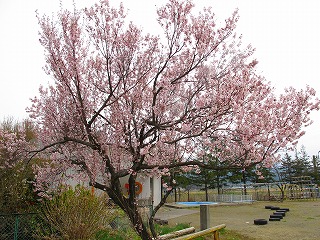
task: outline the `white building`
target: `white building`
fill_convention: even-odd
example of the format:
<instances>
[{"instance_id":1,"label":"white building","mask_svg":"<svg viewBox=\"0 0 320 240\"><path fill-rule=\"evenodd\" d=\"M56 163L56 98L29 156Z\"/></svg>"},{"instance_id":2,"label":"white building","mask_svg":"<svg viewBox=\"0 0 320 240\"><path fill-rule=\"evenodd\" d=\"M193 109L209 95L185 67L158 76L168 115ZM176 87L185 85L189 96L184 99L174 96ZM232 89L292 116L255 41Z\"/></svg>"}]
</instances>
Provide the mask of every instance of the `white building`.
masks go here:
<instances>
[{"instance_id":1,"label":"white building","mask_svg":"<svg viewBox=\"0 0 320 240\"><path fill-rule=\"evenodd\" d=\"M153 177L155 178L147 177L139 177L138 175L136 182L136 189L137 199L141 201L145 201L148 202L154 206L152 207L154 207L160 203L161 199L161 180L160 176L159 178ZM129 176L127 176L120 179L120 180L122 188L124 193L127 193L128 185L128 180Z\"/></svg>"}]
</instances>

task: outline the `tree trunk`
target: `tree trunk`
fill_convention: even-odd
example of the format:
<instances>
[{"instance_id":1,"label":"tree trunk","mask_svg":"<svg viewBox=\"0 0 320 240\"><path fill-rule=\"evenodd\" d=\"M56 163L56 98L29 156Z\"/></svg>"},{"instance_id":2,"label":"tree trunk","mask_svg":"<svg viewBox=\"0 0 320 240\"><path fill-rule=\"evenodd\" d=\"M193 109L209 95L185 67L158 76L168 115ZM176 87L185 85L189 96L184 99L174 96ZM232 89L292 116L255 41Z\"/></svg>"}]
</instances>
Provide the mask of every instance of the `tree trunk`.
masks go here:
<instances>
[{"instance_id":1,"label":"tree trunk","mask_svg":"<svg viewBox=\"0 0 320 240\"><path fill-rule=\"evenodd\" d=\"M244 189L243 195L247 195L246 180L245 170L244 172L243 170L242 175L242 180L244 185L242 186L244 186L243 191Z\"/></svg>"},{"instance_id":2,"label":"tree trunk","mask_svg":"<svg viewBox=\"0 0 320 240\"><path fill-rule=\"evenodd\" d=\"M220 182L220 178L218 174L216 178L217 186L218 194L221 194Z\"/></svg>"},{"instance_id":3,"label":"tree trunk","mask_svg":"<svg viewBox=\"0 0 320 240\"><path fill-rule=\"evenodd\" d=\"M280 190L281 194L281 198L280 201L283 202L285 196L286 184L282 184L280 183L276 185Z\"/></svg>"},{"instance_id":4,"label":"tree trunk","mask_svg":"<svg viewBox=\"0 0 320 240\"><path fill-rule=\"evenodd\" d=\"M152 237L146 227L139 212L135 212L133 216L133 220L130 219L132 223L134 228L137 233L141 238L143 240L152 240Z\"/></svg>"},{"instance_id":5,"label":"tree trunk","mask_svg":"<svg viewBox=\"0 0 320 240\"><path fill-rule=\"evenodd\" d=\"M129 179L129 196L127 197L124 196L122 191L119 179L114 180L110 187L96 183L95 182L94 187L106 192L113 201L116 204L125 212L137 234L141 237L142 240L151 240L152 237L146 226L143 222L142 218L137 205L137 201L135 191L135 181L136 177L130 176Z\"/></svg>"},{"instance_id":6,"label":"tree trunk","mask_svg":"<svg viewBox=\"0 0 320 240\"><path fill-rule=\"evenodd\" d=\"M172 191L172 189L171 189L166 192L166 193L161 199L160 203L152 210L151 215L149 219L149 224L151 232L154 238L158 237L157 236L157 234L155 230L154 223L154 217L156 213L165 203L167 198L170 194Z\"/></svg>"},{"instance_id":7,"label":"tree trunk","mask_svg":"<svg viewBox=\"0 0 320 240\"><path fill-rule=\"evenodd\" d=\"M206 181L205 184L205 200L208 201L208 186Z\"/></svg>"},{"instance_id":8,"label":"tree trunk","mask_svg":"<svg viewBox=\"0 0 320 240\"><path fill-rule=\"evenodd\" d=\"M312 162L313 166L314 178L315 183L318 184L319 182L319 175L318 171L319 173L318 168L319 168L318 163L319 159L315 156L313 156Z\"/></svg>"},{"instance_id":9,"label":"tree trunk","mask_svg":"<svg viewBox=\"0 0 320 240\"><path fill-rule=\"evenodd\" d=\"M175 202L177 202L177 194L176 187L174 187L174 190Z\"/></svg>"}]
</instances>

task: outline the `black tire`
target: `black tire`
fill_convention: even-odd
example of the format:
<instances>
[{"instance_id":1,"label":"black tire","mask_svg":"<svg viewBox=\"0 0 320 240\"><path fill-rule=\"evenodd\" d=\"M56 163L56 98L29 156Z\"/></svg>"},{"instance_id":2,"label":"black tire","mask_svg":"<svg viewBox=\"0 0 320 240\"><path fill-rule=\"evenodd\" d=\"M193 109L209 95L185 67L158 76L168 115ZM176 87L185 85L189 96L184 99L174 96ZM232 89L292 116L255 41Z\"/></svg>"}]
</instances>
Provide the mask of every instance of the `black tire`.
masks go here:
<instances>
[{"instance_id":1,"label":"black tire","mask_svg":"<svg viewBox=\"0 0 320 240\"><path fill-rule=\"evenodd\" d=\"M280 208L281 207L276 207L274 206L269 209L274 210L279 210Z\"/></svg>"},{"instance_id":2,"label":"black tire","mask_svg":"<svg viewBox=\"0 0 320 240\"><path fill-rule=\"evenodd\" d=\"M269 205L265 206L265 209L270 209L274 206L269 206L271 205L267 206Z\"/></svg>"},{"instance_id":3,"label":"black tire","mask_svg":"<svg viewBox=\"0 0 320 240\"><path fill-rule=\"evenodd\" d=\"M280 215L284 217L285 216L285 212L274 212L273 215Z\"/></svg>"},{"instance_id":4,"label":"black tire","mask_svg":"<svg viewBox=\"0 0 320 240\"><path fill-rule=\"evenodd\" d=\"M255 225L265 225L269 222L265 219L255 219L254 222Z\"/></svg>"},{"instance_id":5,"label":"black tire","mask_svg":"<svg viewBox=\"0 0 320 240\"><path fill-rule=\"evenodd\" d=\"M288 212L289 210L289 208L281 208L278 210L284 210Z\"/></svg>"},{"instance_id":6,"label":"black tire","mask_svg":"<svg viewBox=\"0 0 320 240\"><path fill-rule=\"evenodd\" d=\"M283 219L283 216L281 215L270 215L270 218L276 218Z\"/></svg>"},{"instance_id":7,"label":"black tire","mask_svg":"<svg viewBox=\"0 0 320 240\"><path fill-rule=\"evenodd\" d=\"M269 221L280 221L282 219L278 218L269 218Z\"/></svg>"},{"instance_id":8,"label":"black tire","mask_svg":"<svg viewBox=\"0 0 320 240\"><path fill-rule=\"evenodd\" d=\"M288 211L281 209L275 211L278 212L286 213Z\"/></svg>"}]
</instances>

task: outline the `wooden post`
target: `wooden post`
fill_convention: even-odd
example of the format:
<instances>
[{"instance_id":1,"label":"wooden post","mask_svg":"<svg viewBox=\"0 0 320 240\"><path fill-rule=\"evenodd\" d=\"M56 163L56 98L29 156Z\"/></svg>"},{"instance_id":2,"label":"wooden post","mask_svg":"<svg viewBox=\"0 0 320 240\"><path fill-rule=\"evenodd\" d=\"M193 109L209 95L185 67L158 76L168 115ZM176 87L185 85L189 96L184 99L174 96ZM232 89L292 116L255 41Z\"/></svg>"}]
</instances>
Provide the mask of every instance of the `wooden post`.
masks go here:
<instances>
[{"instance_id":1,"label":"wooden post","mask_svg":"<svg viewBox=\"0 0 320 240\"><path fill-rule=\"evenodd\" d=\"M219 240L219 235L218 230L225 228L226 226L225 224L221 224L221 225L216 226L205 230L194 233L187 235L176 238L173 240L187 240L196 239L194 238L205 236L209 234L213 234L214 236L213 240Z\"/></svg>"},{"instance_id":2,"label":"wooden post","mask_svg":"<svg viewBox=\"0 0 320 240\"><path fill-rule=\"evenodd\" d=\"M208 228L209 228L210 224L210 220L209 205L200 205L200 230L204 230Z\"/></svg>"},{"instance_id":3,"label":"wooden post","mask_svg":"<svg viewBox=\"0 0 320 240\"><path fill-rule=\"evenodd\" d=\"M214 240L219 240L219 231L215 231L214 234Z\"/></svg>"}]
</instances>

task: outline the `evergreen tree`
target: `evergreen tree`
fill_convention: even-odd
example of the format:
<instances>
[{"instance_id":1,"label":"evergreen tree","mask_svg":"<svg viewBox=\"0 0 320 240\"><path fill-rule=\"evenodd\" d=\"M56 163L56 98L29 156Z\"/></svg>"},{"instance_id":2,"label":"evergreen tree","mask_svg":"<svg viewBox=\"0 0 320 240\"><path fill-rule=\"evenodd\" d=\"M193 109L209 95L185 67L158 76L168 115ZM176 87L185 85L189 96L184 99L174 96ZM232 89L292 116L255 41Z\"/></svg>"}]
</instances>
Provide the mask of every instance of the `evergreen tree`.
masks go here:
<instances>
[{"instance_id":1,"label":"evergreen tree","mask_svg":"<svg viewBox=\"0 0 320 240\"><path fill-rule=\"evenodd\" d=\"M294 175L293 164L294 166L294 161L291 156L287 153L285 153L285 155L282 159L281 163L279 167L278 176L280 181L283 182L287 182L291 183L292 179L292 178Z\"/></svg>"},{"instance_id":2,"label":"evergreen tree","mask_svg":"<svg viewBox=\"0 0 320 240\"><path fill-rule=\"evenodd\" d=\"M306 151L304 146L303 145L299 151L296 150L293 157L287 153L285 155L282 159L281 166L280 164L279 171L279 180L287 182L292 183L295 178L299 178L305 176L311 176L313 171L312 170L310 159Z\"/></svg>"},{"instance_id":3,"label":"evergreen tree","mask_svg":"<svg viewBox=\"0 0 320 240\"><path fill-rule=\"evenodd\" d=\"M299 177L306 176L310 176L310 172L311 166L309 157L306 151L304 146L302 146L300 150L295 152L295 158L293 162L292 168L293 172L293 177Z\"/></svg>"},{"instance_id":4,"label":"evergreen tree","mask_svg":"<svg viewBox=\"0 0 320 240\"><path fill-rule=\"evenodd\" d=\"M318 156L312 156L312 165L311 169L310 174L312 178L314 183L319 185L320 183L320 160Z\"/></svg>"}]
</instances>

